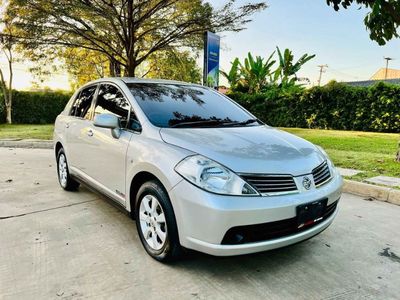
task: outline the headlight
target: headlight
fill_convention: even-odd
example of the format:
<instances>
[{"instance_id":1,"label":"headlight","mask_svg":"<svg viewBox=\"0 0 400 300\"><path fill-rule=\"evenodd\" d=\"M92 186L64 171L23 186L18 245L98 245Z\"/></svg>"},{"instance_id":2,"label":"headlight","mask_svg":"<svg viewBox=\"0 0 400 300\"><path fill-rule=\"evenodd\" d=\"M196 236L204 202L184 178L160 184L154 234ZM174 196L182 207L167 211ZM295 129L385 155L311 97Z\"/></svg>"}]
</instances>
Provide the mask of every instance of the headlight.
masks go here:
<instances>
[{"instance_id":1,"label":"headlight","mask_svg":"<svg viewBox=\"0 0 400 300\"><path fill-rule=\"evenodd\" d=\"M195 156L190 156L184 159L176 165L175 169L177 173L187 180L200 188L213 193L228 195L236 195L253 196L259 194L250 185L232 171L212 160L200 155L193 155Z\"/></svg>"}]
</instances>

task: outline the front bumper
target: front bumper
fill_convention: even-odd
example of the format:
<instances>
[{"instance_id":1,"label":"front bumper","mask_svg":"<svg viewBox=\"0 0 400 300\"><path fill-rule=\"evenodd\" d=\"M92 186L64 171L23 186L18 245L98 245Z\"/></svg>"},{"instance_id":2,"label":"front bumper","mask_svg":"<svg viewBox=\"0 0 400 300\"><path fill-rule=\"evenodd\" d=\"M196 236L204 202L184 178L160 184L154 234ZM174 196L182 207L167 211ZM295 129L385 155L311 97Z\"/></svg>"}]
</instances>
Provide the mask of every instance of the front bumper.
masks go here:
<instances>
[{"instance_id":1,"label":"front bumper","mask_svg":"<svg viewBox=\"0 0 400 300\"><path fill-rule=\"evenodd\" d=\"M184 179L168 192L173 205L178 228L181 245L187 248L218 256L240 255L279 248L305 240L321 232L331 224L337 213L338 208L327 218L309 229L291 235L264 241L231 245L221 244L227 231L233 227L259 224L293 218L296 216L296 209L298 205L321 199L328 198L327 205L332 204L340 198L343 181L339 174L335 174L331 181L320 187L294 194L275 196L246 197L217 195L201 190Z\"/></svg>"}]
</instances>

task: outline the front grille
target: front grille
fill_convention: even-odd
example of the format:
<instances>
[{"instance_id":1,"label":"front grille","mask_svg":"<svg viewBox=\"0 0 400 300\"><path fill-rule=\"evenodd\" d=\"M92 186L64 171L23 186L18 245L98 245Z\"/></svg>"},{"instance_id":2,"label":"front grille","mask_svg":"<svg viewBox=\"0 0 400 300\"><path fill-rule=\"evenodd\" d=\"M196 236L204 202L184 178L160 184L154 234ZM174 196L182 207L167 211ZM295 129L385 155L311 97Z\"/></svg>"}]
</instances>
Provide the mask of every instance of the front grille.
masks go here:
<instances>
[{"instance_id":1,"label":"front grille","mask_svg":"<svg viewBox=\"0 0 400 300\"><path fill-rule=\"evenodd\" d=\"M267 175L251 174L251 175L245 174L240 176L256 189L259 193L264 194L269 193L273 193L292 192L297 190L297 187L292 176L288 175Z\"/></svg>"},{"instance_id":2,"label":"front grille","mask_svg":"<svg viewBox=\"0 0 400 300\"><path fill-rule=\"evenodd\" d=\"M323 221L332 215L337 207L338 201L335 202L327 206L321 220L309 225L298 228L297 217L278 221L259 224L253 225L239 226L231 228L227 231L222 241L222 244L227 245L241 244L264 241L280 238L298 233L311 228Z\"/></svg>"},{"instance_id":3,"label":"front grille","mask_svg":"<svg viewBox=\"0 0 400 300\"><path fill-rule=\"evenodd\" d=\"M331 174L327 163L326 161L320 165L314 169L313 169L312 173L314 180L315 186L318 186L324 183L330 179L331 178Z\"/></svg>"}]
</instances>

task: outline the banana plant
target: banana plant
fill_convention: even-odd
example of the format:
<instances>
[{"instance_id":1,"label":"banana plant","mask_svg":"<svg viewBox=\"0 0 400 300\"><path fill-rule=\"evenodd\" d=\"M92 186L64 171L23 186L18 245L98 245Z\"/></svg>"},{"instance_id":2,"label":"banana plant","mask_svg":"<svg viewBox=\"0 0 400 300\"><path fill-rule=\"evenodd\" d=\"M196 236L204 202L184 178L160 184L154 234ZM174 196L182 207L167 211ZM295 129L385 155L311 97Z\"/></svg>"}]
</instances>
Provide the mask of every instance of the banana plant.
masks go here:
<instances>
[{"instance_id":1,"label":"banana plant","mask_svg":"<svg viewBox=\"0 0 400 300\"><path fill-rule=\"evenodd\" d=\"M227 74L225 71L220 70L220 74L224 76L228 81L232 90L235 90L237 87L241 76L240 75L240 68L239 70L240 63L238 58L234 58L236 59L232 62L231 63L231 68Z\"/></svg>"},{"instance_id":2,"label":"banana plant","mask_svg":"<svg viewBox=\"0 0 400 300\"><path fill-rule=\"evenodd\" d=\"M228 81L232 90L244 90L250 93L257 93L259 92L269 85L276 85L279 83L280 86L290 86L295 85L298 80L296 74L306 62L307 62L316 56L305 54L294 63L294 57L291 50L287 49L282 53L278 46L276 51L275 51L265 60L260 56L253 57L251 53L249 53L242 64L237 57L231 64L231 68L228 73L221 70L220 72ZM276 70L272 71L273 66L277 62L273 58L276 52L278 53L279 65Z\"/></svg>"},{"instance_id":3,"label":"banana plant","mask_svg":"<svg viewBox=\"0 0 400 300\"><path fill-rule=\"evenodd\" d=\"M243 75L243 79L247 84L249 89L249 93L257 93L268 84L268 78L271 74L271 67L275 64L276 60L272 60L275 52L268 57L265 63L263 58L257 55L254 59L250 52L244 62L244 65L240 64L240 69L242 77Z\"/></svg>"},{"instance_id":4,"label":"banana plant","mask_svg":"<svg viewBox=\"0 0 400 300\"><path fill-rule=\"evenodd\" d=\"M277 46L277 51L279 59L279 66L274 75L275 82L280 77L281 81L281 85L294 85L297 80L296 74L301 68L307 62L315 57L315 55L311 55L305 54L298 59L297 62L294 62L294 57L292 53L289 49L285 49L284 54L280 50Z\"/></svg>"}]
</instances>

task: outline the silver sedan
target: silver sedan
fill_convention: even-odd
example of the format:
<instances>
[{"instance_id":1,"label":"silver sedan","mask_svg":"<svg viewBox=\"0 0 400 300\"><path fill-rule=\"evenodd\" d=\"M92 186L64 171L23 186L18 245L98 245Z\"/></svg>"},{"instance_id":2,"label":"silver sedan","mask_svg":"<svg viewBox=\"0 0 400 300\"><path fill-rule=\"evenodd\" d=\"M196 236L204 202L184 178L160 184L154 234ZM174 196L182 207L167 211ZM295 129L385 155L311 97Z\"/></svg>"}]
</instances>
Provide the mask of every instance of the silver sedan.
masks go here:
<instances>
[{"instance_id":1,"label":"silver sedan","mask_svg":"<svg viewBox=\"0 0 400 300\"><path fill-rule=\"evenodd\" d=\"M60 185L67 191L77 190L81 182L87 184L115 201L136 220L137 229L143 246L152 257L160 261L170 260L180 256L185 248L220 256L245 254L279 248L305 240L319 234L331 224L338 210L338 202L341 195L342 179L324 150L298 137L266 125L226 96L203 86L179 82L130 78L105 78L87 84L74 93L64 110L57 118L54 134L54 145Z\"/></svg>"}]
</instances>

